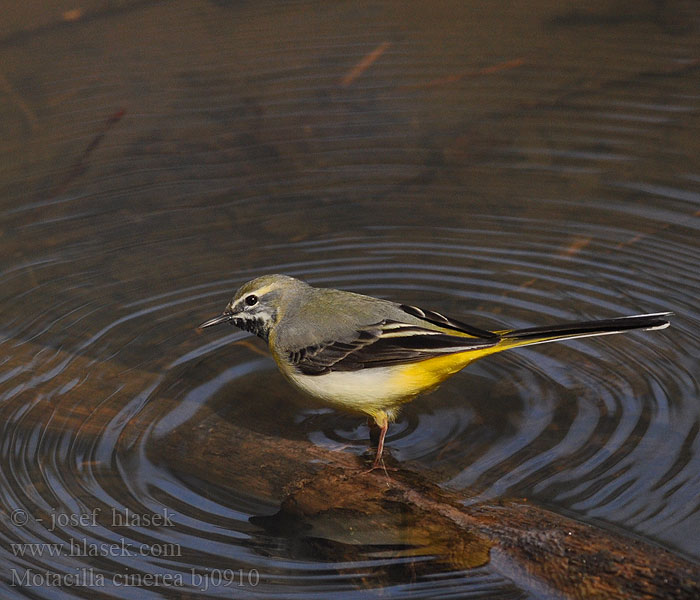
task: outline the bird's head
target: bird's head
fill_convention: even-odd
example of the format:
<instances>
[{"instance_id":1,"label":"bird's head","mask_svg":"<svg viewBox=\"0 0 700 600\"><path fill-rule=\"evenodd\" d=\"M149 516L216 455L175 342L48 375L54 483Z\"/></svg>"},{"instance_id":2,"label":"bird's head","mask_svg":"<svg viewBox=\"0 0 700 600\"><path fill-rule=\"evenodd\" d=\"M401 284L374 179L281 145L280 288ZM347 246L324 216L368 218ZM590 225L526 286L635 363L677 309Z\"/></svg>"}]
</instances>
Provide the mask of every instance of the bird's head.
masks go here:
<instances>
[{"instance_id":1,"label":"bird's head","mask_svg":"<svg viewBox=\"0 0 700 600\"><path fill-rule=\"evenodd\" d=\"M259 277L252 280L240 287L221 315L205 322L200 325L200 329L224 322L228 322L240 328L253 333L267 341L271 330L275 327L288 307L303 294L304 290L309 288L308 284L294 278L278 274Z\"/></svg>"}]
</instances>

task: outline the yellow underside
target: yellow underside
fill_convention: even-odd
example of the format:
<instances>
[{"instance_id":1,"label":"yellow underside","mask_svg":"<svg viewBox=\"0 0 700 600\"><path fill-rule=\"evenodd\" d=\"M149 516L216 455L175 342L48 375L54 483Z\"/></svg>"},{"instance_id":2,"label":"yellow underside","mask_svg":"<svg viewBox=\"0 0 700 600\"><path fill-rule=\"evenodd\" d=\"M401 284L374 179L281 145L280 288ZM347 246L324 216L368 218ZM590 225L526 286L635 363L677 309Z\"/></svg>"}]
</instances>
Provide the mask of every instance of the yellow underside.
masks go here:
<instances>
[{"instance_id":1,"label":"yellow underside","mask_svg":"<svg viewBox=\"0 0 700 600\"><path fill-rule=\"evenodd\" d=\"M473 362L486 356L516 347L530 345L554 339L558 336L533 340L506 340L492 347L476 350L471 350L444 356L440 356L404 366L396 370L395 377L395 384L398 388L406 390L406 402L420 393L431 390L447 379Z\"/></svg>"},{"instance_id":2,"label":"yellow underside","mask_svg":"<svg viewBox=\"0 0 700 600\"><path fill-rule=\"evenodd\" d=\"M413 398L417 394L435 387L451 376L464 368L473 361L498 351L495 347L481 350L472 350L459 353L436 357L412 364L408 364L396 370L396 386L407 391L407 399Z\"/></svg>"},{"instance_id":3,"label":"yellow underside","mask_svg":"<svg viewBox=\"0 0 700 600\"><path fill-rule=\"evenodd\" d=\"M424 392L431 390L475 360L514 347L528 345L555 338L551 337L538 340L506 340L492 347L439 356L418 362L392 366L363 369L359 371L336 372L320 375L302 375L293 370L288 364L273 353L280 369L293 384L308 394L321 400L326 404L337 409L369 415L380 425L393 420L400 406Z\"/></svg>"}]
</instances>

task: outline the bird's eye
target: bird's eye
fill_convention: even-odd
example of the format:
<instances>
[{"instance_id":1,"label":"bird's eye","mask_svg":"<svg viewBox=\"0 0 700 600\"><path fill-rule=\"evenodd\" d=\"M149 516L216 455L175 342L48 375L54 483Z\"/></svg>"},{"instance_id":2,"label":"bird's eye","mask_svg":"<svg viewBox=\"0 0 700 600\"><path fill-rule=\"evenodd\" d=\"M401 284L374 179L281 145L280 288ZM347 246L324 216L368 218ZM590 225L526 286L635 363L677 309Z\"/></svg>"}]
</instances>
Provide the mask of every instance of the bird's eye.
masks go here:
<instances>
[{"instance_id":1,"label":"bird's eye","mask_svg":"<svg viewBox=\"0 0 700 600\"><path fill-rule=\"evenodd\" d=\"M255 306L258 302L258 297L255 295L250 294L252 295L247 296L244 301L246 305L251 306Z\"/></svg>"}]
</instances>

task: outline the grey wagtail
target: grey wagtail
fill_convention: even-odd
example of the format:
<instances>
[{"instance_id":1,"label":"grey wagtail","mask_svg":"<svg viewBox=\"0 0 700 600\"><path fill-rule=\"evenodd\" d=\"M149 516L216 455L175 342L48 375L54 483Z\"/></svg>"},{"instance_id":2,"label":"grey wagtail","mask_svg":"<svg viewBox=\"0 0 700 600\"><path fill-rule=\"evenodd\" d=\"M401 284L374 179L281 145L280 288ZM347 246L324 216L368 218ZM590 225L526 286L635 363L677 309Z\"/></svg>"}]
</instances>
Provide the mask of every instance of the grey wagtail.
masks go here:
<instances>
[{"instance_id":1,"label":"grey wagtail","mask_svg":"<svg viewBox=\"0 0 700 600\"><path fill-rule=\"evenodd\" d=\"M613 334L634 330L655 330L669 327L668 312L511 330L488 331L425 309L337 289L313 287L302 281L288 276L276 274L256 278L241 287L221 315L201 324L200 329L227 321L268 341L270 351L282 374L295 386L333 408L366 415L374 420L380 431L376 455L372 469L380 465L388 424L394 420L401 406L421 393L432 389L477 359L508 349L559 340Z\"/></svg>"}]
</instances>

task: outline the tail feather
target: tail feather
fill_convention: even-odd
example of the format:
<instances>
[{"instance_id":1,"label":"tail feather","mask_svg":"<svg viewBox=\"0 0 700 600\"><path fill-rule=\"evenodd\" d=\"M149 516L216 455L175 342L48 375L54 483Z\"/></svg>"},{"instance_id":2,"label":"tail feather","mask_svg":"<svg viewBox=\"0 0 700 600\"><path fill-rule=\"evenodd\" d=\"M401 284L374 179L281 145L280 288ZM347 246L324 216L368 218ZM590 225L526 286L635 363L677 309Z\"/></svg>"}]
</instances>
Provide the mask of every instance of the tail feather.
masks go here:
<instances>
[{"instance_id":1,"label":"tail feather","mask_svg":"<svg viewBox=\"0 0 700 600\"><path fill-rule=\"evenodd\" d=\"M655 330L667 328L671 324L666 317L671 316L670 312L657 313L614 318L605 320L575 322L546 327L537 327L496 332L502 337L502 341L499 345L510 347L585 337L615 334L633 330Z\"/></svg>"}]
</instances>

